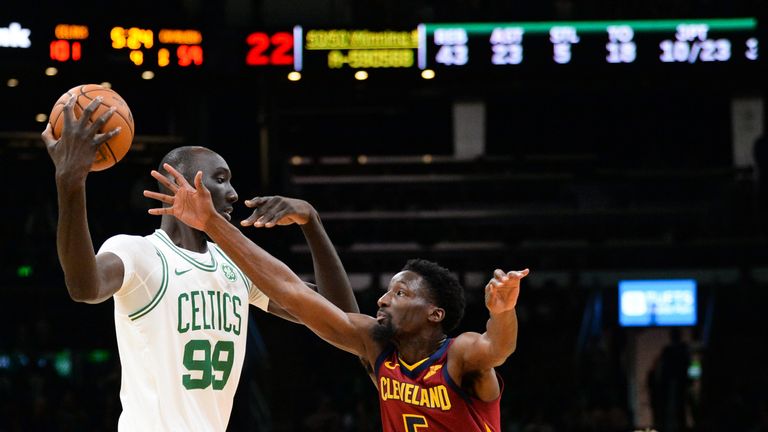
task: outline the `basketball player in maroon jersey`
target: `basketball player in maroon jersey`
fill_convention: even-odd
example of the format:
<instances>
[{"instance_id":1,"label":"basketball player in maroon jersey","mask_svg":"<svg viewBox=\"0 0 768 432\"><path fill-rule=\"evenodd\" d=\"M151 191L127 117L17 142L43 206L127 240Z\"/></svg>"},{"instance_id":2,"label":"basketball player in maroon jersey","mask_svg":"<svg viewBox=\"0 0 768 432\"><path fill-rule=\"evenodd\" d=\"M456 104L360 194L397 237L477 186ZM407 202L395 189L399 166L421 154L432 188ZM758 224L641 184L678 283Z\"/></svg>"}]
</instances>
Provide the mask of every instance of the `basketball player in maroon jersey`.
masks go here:
<instances>
[{"instance_id":1,"label":"basketball player in maroon jersey","mask_svg":"<svg viewBox=\"0 0 768 432\"><path fill-rule=\"evenodd\" d=\"M197 173L192 187L171 165L164 168L175 177L175 185L154 170L151 174L173 194L145 191L146 196L164 202L164 207L150 210L153 215L172 215L191 227L206 232L234 261L259 288L328 343L361 357L378 389L384 432L501 432L499 403L504 384L493 368L502 364L515 349L517 336L516 305L522 278L528 275L528 270L505 272L497 269L485 289L485 302L490 314L484 334L467 332L449 340L447 335L458 323L463 313L464 302L461 284L445 269L425 260L412 260L392 278L387 291L378 301L379 309L376 317L344 312L309 288L284 264L252 242L214 210L209 193L202 182L202 172ZM250 220L258 226L261 220Z\"/></svg>"}]
</instances>

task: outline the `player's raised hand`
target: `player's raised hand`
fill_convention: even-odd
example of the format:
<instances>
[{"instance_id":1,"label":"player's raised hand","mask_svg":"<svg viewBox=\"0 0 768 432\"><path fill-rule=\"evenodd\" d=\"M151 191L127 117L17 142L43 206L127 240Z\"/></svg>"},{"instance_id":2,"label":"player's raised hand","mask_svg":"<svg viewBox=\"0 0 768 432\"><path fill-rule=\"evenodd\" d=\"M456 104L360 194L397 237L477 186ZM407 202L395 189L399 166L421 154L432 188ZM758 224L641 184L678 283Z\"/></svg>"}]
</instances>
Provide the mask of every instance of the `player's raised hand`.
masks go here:
<instances>
[{"instance_id":1,"label":"player's raised hand","mask_svg":"<svg viewBox=\"0 0 768 432\"><path fill-rule=\"evenodd\" d=\"M77 98L73 95L65 105L62 112L63 120L61 135L57 140L53 133L53 129L49 123L42 134L42 138L46 146L48 152L56 167L57 174L68 176L79 176L83 178L87 175L93 163L98 147L103 143L120 133L120 127L103 134L96 133L106 123L116 110L112 108L102 115L94 122L89 121L91 116L101 103L102 99L100 96L91 101L81 114L79 119L75 117L74 106Z\"/></svg>"},{"instance_id":2,"label":"player's raised hand","mask_svg":"<svg viewBox=\"0 0 768 432\"><path fill-rule=\"evenodd\" d=\"M494 272L494 276L485 287L485 303L491 314L506 312L515 308L519 294L521 279L525 277L529 274L529 270L515 271L505 272L497 268Z\"/></svg>"},{"instance_id":3,"label":"player's raised hand","mask_svg":"<svg viewBox=\"0 0 768 432\"><path fill-rule=\"evenodd\" d=\"M304 225L309 221L315 211L313 207L307 202L303 200L278 196L270 196L266 197L257 197L245 201L246 206L254 209L252 215L241 222L241 226L248 226L272 228L277 225L288 225L293 224Z\"/></svg>"},{"instance_id":4,"label":"player's raised hand","mask_svg":"<svg viewBox=\"0 0 768 432\"><path fill-rule=\"evenodd\" d=\"M168 206L150 209L149 213L153 215L171 215L193 228L204 231L208 221L218 215L213 205L210 192L202 183L202 171L197 172L194 179L194 187L174 168L168 164L164 164L164 168L169 172L174 179L173 183L158 171L152 170L150 174L172 193L166 194L145 190L144 196L160 201Z\"/></svg>"}]
</instances>

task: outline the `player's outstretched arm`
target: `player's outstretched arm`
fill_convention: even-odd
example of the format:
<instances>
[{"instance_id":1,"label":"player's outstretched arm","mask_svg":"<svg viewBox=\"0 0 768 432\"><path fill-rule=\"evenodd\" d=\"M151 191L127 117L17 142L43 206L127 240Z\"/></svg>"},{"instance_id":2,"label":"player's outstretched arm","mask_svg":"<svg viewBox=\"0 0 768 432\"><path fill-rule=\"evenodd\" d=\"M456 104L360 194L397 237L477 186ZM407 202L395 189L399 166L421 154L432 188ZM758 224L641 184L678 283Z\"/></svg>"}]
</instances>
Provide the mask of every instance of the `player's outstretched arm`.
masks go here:
<instances>
[{"instance_id":1,"label":"player's outstretched arm","mask_svg":"<svg viewBox=\"0 0 768 432\"><path fill-rule=\"evenodd\" d=\"M315 279L319 293L345 312L360 312L352 290L350 282L342 263L333 245L324 228L318 213L312 205L303 200L279 196L268 197L257 197L245 201L246 206L254 209L252 216L240 222L242 226L249 226L270 228L280 225L298 224L301 228L309 247L313 262Z\"/></svg>"},{"instance_id":2,"label":"player's outstretched arm","mask_svg":"<svg viewBox=\"0 0 768 432\"><path fill-rule=\"evenodd\" d=\"M98 303L112 296L121 286L124 268L121 260L114 254L95 255L87 220L85 181L99 146L120 132L119 127L105 134L96 133L114 113L114 107L92 123L88 120L102 101L99 96L85 108L79 119L75 118L73 110L76 98L73 96L66 104L63 111L63 124L61 136L58 140L54 138L50 123L41 135L56 169L55 177L58 196L57 253L65 276L66 286L72 299L81 302Z\"/></svg>"},{"instance_id":3,"label":"player's outstretched arm","mask_svg":"<svg viewBox=\"0 0 768 432\"><path fill-rule=\"evenodd\" d=\"M485 333L479 335L475 333L465 333L458 337L455 344L459 347L463 372L482 371L501 365L514 351L516 347L518 325L515 308L519 294L521 279L528 275L529 270L505 272L497 268L493 277L485 287L485 302L490 314Z\"/></svg>"},{"instance_id":4,"label":"player's outstretched arm","mask_svg":"<svg viewBox=\"0 0 768 432\"><path fill-rule=\"evenodd\" d=\"M196 174L193 187L171 166L167 164L163 167L173 176L175 184L156 171L151 174L170 191L172 195L149 191L144 191L145 196L161 201L169 206L148 210L152 215L171 215L193 228L206 232L264 293L326 341L344 350L367 358L372 345L369 330L376 324L374 317L344 312L317 293L307 288L297 275L284 264L245 237L238 228L231 224L215 211L209 192L202 183L202 171Z\"/></svg>"}]
</instances>

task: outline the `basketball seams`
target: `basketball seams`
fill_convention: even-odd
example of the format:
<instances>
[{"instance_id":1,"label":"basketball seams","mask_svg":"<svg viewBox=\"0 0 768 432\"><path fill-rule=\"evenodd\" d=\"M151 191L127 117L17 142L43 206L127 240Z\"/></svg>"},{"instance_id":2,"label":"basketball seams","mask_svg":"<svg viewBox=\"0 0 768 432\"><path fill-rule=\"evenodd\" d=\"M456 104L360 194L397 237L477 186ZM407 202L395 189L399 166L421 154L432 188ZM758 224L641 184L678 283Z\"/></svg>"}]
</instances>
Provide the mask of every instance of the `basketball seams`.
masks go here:
<instances>
[{"instance_id":1,"label":"basketball seams","mask_svg":"<svg viewBox=\"0 0 768 432\"><path fill-rule=\"evenodd\" d=\"M114 114L119 116L130 130L132 135L134 134L133 126L131 122L121 113L116 110ZM90 91L108 91L114 94L119 97L115 92L110 89L103 88L99 89L94 89ZM86 94L89 92L84 92L80 95L86 98L91 102L95 99L90 97ZM112 107L114 105L105 104L103 103L104 106ZM127 104L123 99L123 103L127 106ZM129 112L131 110L128 108Z\"/></svg>"},{"instance_id":2,"label":"basketball seams","mask_svg":"<svg viewBox=\"0 0 768 432\"><path fill-rule=\"evenodd\" d=\"M125 115L118 111L113 112L119 116L111 119L108 123L110 128L117 126L126 126L130 134L128 138L128 145L124 145L125 140L117 136L101 144L98 152L107 158L98 163L94 162L91 171L100 171L112 167L126 155L130 148L130 142L134 133L134 127L129 107L122 97L112 89L93 84L86 84L71 89L59 98L52 111L52 118L48 120L54 130L62 130L63 112L67 102L74 96L75 100L75 118L81 116L86 107L97 97L102 95L106 100L94 112L97 118L111 108L128 111ZM119 152L115 152L112 145L118 145ZM121 153L119 159L116 153ZM84 100L80 101L82 96Z\"/></svg>"},{"instance_id":3,"label":"basketball seams","mask_svg":"<svg viewBox=\"0 0 768 432\"><path fill-rule=\"evenodd\" d=\"M116 157L114 152L109 144L109 141L102 143L102 145L106 147L109 152L111 156L111 160L110 158L111 163L106 167L104 169L108 168L116 164L118 160L118 158Z\"/></svg>"}]
</instances>

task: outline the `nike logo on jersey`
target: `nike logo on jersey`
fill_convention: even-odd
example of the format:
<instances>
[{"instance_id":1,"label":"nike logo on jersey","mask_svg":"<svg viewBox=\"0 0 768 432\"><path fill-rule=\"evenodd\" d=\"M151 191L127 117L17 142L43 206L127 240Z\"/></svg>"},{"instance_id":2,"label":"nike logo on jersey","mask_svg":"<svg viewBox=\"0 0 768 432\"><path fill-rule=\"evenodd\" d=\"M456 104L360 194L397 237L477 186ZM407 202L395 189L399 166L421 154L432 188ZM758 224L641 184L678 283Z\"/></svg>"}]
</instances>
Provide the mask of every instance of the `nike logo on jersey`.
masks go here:
<instances>
[{"instance_id":1,"label":"nike logo on jersey","mask_svg":"<svg viewBox=\"0 0 768 432\"><path fill-rule=\"evenodd\" d=\"M188 272L192 270L191 268L184 270L179 270L177 267L175 270L175 274L178 275L183 275L183 274Z\"/></svg>"},{"instance_id":2,"label":"nike logo on jersey","mask_svg":"<svg viewBox=\"0 0 768 432\"><path fill-rule=\"evenodd\" d=\"M393 370L398 367L401 366L397 363L393 363L389 361L385 361L384 364L385 367L391 370Z\"/></svg>"}]
</instances>

